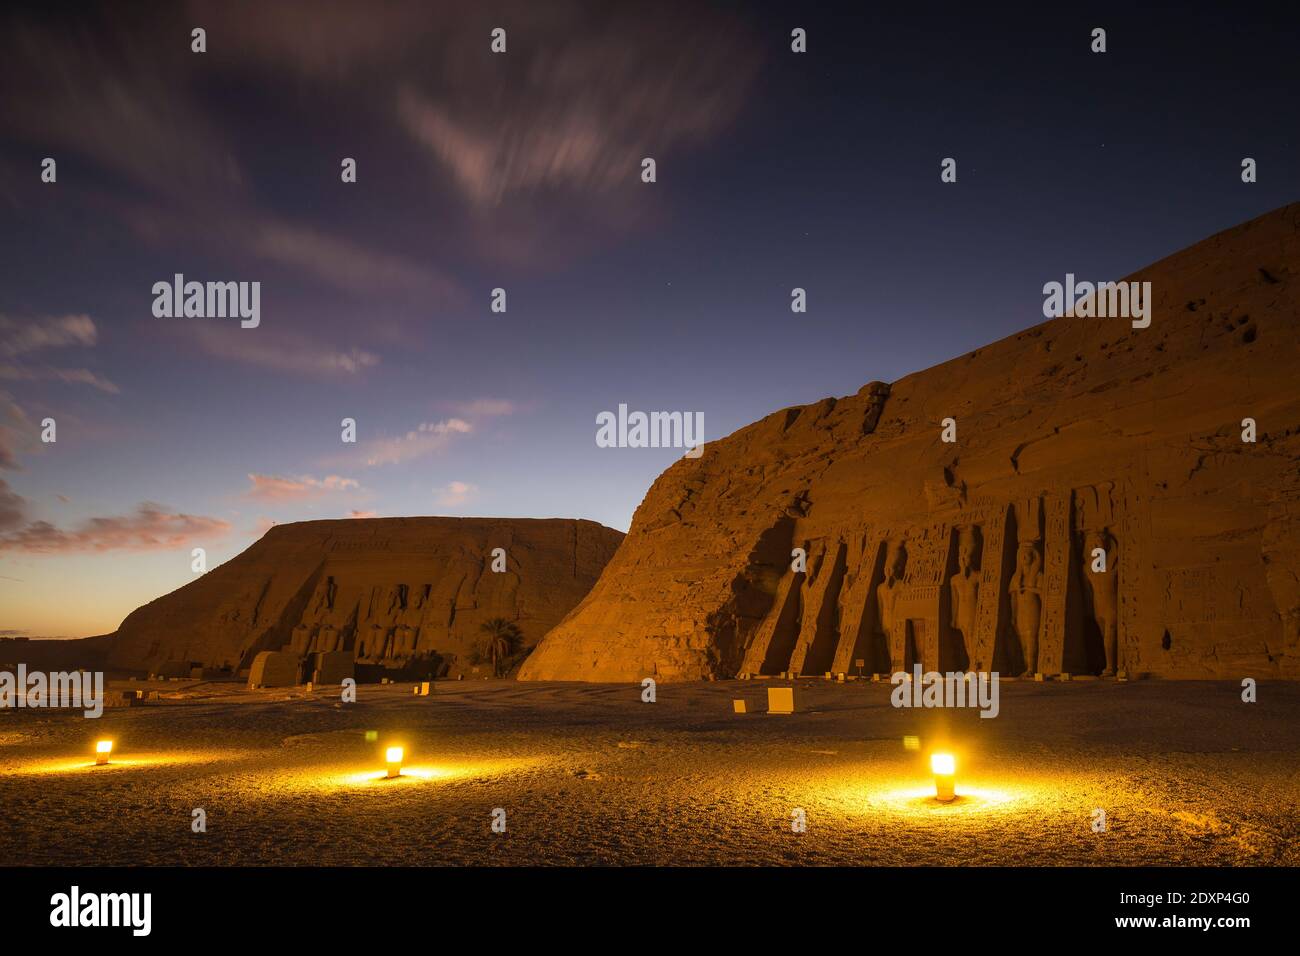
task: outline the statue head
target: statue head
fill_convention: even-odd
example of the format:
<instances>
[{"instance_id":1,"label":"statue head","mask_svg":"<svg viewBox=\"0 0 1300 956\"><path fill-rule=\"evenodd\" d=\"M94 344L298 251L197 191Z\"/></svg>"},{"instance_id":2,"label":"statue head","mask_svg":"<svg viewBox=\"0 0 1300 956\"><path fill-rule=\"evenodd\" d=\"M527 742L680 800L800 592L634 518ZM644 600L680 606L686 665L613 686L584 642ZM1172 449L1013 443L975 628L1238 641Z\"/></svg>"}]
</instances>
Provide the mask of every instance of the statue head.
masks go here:
<instances>
[{"instance_id":1,"label":"statue head","mask_svg":"<svg viewBox=\"0 0 1300 956\"><path fill-rule=\"evenodd\" d=\"M903 542L891 542L888 546L885 565L885 573L886 579L891 581L901 578L904 571L906 560L906 549Z\"/></svg>"},{"instance_id":2,"label":"statue head","mask_svg":"<svg viewBox=\"0 0 1300 956\"><path fill-rule=\"evenodd\" d=\"M972 570L977 551L976 529L972 526L967 526L960 529L957 544L957 557L958 567L963 573Z\"/></svg>"},{"instance_id":3,"label":"statue head","mask_svg":"<svg viewBox=\"0 0 1300 956\"><path fill-rule=\"evenodd\" d=\"M1090 530L1085 532L1083 543L1085 554L1090 557L1095 549L1102 548L1110 558L1116 542L1107 529L1103 528L1096 530Z\"/></svg>"},{"instance_id":4,"label":"statue head","mask_svg":"<svg viewBox=\"0 0 1300 956\"><path fill-rule=\"evenodd\" d=\"M1033 574L1039 570L1041 563L1041 557L1037 542L1029 541L1023 541L1019 543L1018 558L1018 569L1025 574Z\"/></svg>"}]
</instances>

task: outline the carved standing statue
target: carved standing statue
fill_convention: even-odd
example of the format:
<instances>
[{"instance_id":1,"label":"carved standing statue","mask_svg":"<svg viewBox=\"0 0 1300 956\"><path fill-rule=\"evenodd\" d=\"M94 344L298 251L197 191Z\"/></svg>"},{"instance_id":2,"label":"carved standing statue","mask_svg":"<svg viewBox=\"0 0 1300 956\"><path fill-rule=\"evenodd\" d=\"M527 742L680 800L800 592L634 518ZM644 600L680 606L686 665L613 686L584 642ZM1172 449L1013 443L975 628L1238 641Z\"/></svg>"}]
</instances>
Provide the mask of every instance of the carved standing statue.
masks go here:
<instances>
[{"instance_id":1,"label":"carved standing statue","mask_svg":"<svg viewBox=\"0 0 1300 956\"><path fill-rule=\"evenodd\" d=\"M1009 587L1013 622L1022 652L1025 668L1023 676L1031 676L1036 672L1038 664L1038 647L1042 613L1042 558L1037 541L1022 541L1019 546L1016 569L1012 576Z\"/></svg>"},{"instance_id":2,"label":"carved standing statue","mask_svg":"<svg viewBox=\"0 0 1300 956\"><path fill-rule=\"evenodd\" d=\"M957 550L958 572L950 578L950 626L960 633L967 661L972 660L972 656L979 585L979 575L974 566L978 546L975 527L963 527L959 532Z\"/></svg>"},{"instance_id":3,"label":"carved standing statue","mask_svg":"<svg viewBox=\"0 0 1300 956\"><path fill-rule=\"evenodd\" d=\"M381 602L372 603L375 617L391 618L405 608L405 585L392 585L387 589Z\"/></svg>"},{"instance_id":4,"label":"carved standing statue","mask_svg":"<svg viewBox=\"0 0 1300 956\"><path fill-rule=\"evenodd\" d=\"M906 670L906 628L897 626L895 619L895 605L901 588L906 559L906 550L903 542L890 542L887 551L883 581L878 585L876 593L879 631L886 639L890 651L892 671L896 672Z\"/></svg>"},{"instance_id":5,"label":"carved standing statue","mask_svg":"<svg viewBox=\"0 0 1300 956\"><path fill-rule=\"evenodd\" d=\"M325 612L333 609L337 589L333 576L329 576L317 587L317 599L314 604L313 612L318 618Z\"/></svg>"},{"instance_id":6,"label":"carved standing statue","mask_svg":"<svg viewBox=\"0 0 1300 956\"><path fill-rule=\"evenodd\" d=\"M326 625L318 633L314 642L314 651L325 653L343 649L339 632L334 626Z\"/></svg>"},{"instance_id":7,"label":"carved standing statue","mask_svg":"<svg viewBox=\"0 0 1300 956\"><path fill-rule=\"evenodd\" d=\"M355 657L356 661L377 663L385 658L388 645L388 629L380 625L373 625L360 633L357 644Z\"/></svg>"},{"instance_id":8,"label":"carved standing statue","mask_svg":"<svg viewBox=\"0 0 1300 956\"><path fill-rule=\"evenodd\" d=\"M428 584L424 584L415 592L415 596L410 607L417 610L423 609L426 605L431 594L432 589L432 585Z\"/></svg>"},{"instance_id":9,"label":"carved standing statue","mask_svg":"<svg viewBox=\"0 0 1300 956\"><path fill-rule=\"evenodd\" d=\"M309 652L313 637L311 624L299 624L292 629L290 651L298 656L304 656Z\"/></svg>"},{"instance_id":10,"label":"carved standing statue","mask_svg":"<svg viewBox=\"0 0 1300 956\"><path fill-rule=\"evenodd\" d=\"M398 627L394 633L391 652L389 656L397 660L404 661L409 660L415 656L417 635L416 629L410 626L404 625Z\"/></svg>"},{"instance_id":11,"label":"carved standing statue","mask_svg":"<svg viewBox=\"0 0 1300 956\"><path fill-rule=\"evenodd\" d=\"M1116 542L1106 529L1086 532L1083 543L1084 585L1092 615L1102 636L1105 659L1105 669L1102 676L1114 676L1120 667L1118 656L1118 556Z\"/></svg>"}]
</instances>

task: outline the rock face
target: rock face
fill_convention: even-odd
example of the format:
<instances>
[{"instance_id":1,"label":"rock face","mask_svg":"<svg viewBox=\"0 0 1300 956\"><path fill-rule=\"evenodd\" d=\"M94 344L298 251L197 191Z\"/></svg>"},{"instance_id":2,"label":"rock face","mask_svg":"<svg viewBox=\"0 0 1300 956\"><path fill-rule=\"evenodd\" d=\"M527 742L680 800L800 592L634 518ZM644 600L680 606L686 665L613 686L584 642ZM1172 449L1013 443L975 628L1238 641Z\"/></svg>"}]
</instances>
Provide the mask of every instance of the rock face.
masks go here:
<instances>
[{"instance_id":1,"label":"rock face","mask_svg":"<svg viewBox=\"0 0 1300 956\"><path fill-rule=\"evenodd\" d=\"M590 521L430 517L316 521L278 525L247 550L184 587L134 611L111 639L110 667L155 670L165 661L186 661L236 669L249 668L259 652L287 650L299 655L350 650L359 662L392 668L437 653L456 670L468 670L468 659L484 637L479 625L492 618L504 617L521 628L524 646L532 646L586 594L622 539L621 533ZM493 549L504 548L504 572L493 571Z\"/></svg>"},{"instance_id":2,"label":"rock face","mask_svg":"<svg viewBox=\"0 0 1300 956\"><path fill-rule=\"evenodd\" d=\"M779 411L674 464L655 482L637 511L629 534L592 591L526 660L520 679L635 680L780 673L871 672L912 666L1099 674L1114 669L1160 677L1300 678L1300 206L1294 204L1207 239L1129 277L1152 284L1151 326L1135 329L1127 318L1058 318L892 384L870 383L852 396ZM955 419L955 443L942 441L943 419ZM806 568L791 559L795 548L807 553ZM1242 440L1252 418L1257 441Z\"/></svg>"}]
</instances>

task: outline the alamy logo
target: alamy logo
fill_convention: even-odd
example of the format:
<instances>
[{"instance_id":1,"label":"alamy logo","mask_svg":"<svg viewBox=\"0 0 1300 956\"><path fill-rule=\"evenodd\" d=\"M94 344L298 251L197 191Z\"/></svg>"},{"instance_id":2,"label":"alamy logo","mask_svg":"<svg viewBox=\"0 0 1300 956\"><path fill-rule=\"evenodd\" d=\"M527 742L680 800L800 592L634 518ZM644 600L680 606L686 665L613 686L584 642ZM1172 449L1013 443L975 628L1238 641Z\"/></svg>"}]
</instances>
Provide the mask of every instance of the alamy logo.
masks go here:
<instances>
[{"instance_id":1,"label":"alamy logo","mask_svg":"<svg viewBox=\"0 0 1300 956\"><path fill-rule=\"evenodd\" d=\"M891 703L895 708L914 707L918 708L961 707L980 708L980 718L995 718L999 712L999 673L927 672L923 674L921 664L915 664L911 675L902 670L892 674L890 683L896 686L891 694Z\"/></svg>"},{"instance_id":2,"label":"alamy logo","mask_svg":"<svg viewBox=\"0 0 1300 956\"><path fill-rule=\"evenodd\" d=\"M1072 317L1099 318L1115 317L1132 319L1133 328L1148 328L1151 322L1151 282L1075 282L1074 273L1067 273L1065 284L1054 281L1046 283L1043 287L1044 300L1043 313L1046 318Z\"/></svg>"},{"instance_id":3,"label":"alamy logo","mask_svg":"<svg viewBox=\"0 0 1300 956\"><path fill-rule=\"evenodd\" d=\"M160 318L186 317L209 318L239 317L241 328L256 328L260 323L260 281L236 281L214 282L185 281L183 274L176 273L172 282L162 281L154 283L152 290L154 295L153 316Z\"/></svg>"},{"instance_id":4,"label":"alamy logo","mask_svg":"<svg viewBox=\"0 0 1300 956\"><path fill-rule=\"evenodd\" d=\"M95 719L102 716L104 701L103 691L104 677L103 672L28 672L25 664L19 663L15 672L0 670L0 708L60 708L83 709L85 718Z\"/></svg>"},{"instance_id":5,"label":"alamy logo","mask_svg":"<svg viewBox=\"0 0 1300 956\"><path fill-rule=\"evenodd\" d=\"M648 413L637 411L629 412L627 404L619 404L617 413L602 410L596 417L597 426L596 445L602 448L689 448L686 457L699 458L703 450L703 413L657 411Z\"/></svg>"},{"instance_id":6,"label":"alamy logo","mask_svg":"<svg viewBox=\"0 0 1300 956\"><path fill-rule=\"evenodd\" d=\"M73 885L68 893L56 893L51 898L50 925L58 928L93 927L130 927L136 937L148 936L151 931L151 893L81 893L78 886Z\"/></svg>"}]
</instances>

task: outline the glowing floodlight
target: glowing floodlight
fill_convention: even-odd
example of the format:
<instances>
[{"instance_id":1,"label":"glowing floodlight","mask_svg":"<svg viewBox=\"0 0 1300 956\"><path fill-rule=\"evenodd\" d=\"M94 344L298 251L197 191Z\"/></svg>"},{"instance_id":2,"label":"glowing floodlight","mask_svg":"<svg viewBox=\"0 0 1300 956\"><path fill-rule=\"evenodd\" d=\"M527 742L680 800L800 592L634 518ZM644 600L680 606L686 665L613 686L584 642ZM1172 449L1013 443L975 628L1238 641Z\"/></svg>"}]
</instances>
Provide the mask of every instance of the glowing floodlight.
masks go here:
<instances>
[{"instance_id":1,"label":"glowing floodlight","mask_svg":"<svg viewBox=\"0 0 1300 956\"><path fill-rule=\"evenodd\" d=\"M403 748L399 746L388 747L386 751L387 778L391 779L400 776L402 760L404 755Z\"/></svg>"},{"instance_id":2,"label":"glowing floodlight","mask_svg":"<svg viewBox=\"0 0 1300 956\"><path fill-rule=\"evenodd\" d=\"M955 757L949 753L934 753L931 757L931 769L935 776L936 792L936 798L941 802L950 802L955 799Z\"/></svg>"},{"instance_id":3,"label":"glowing floodlight","mask_svg":"<svg viewBox=\"0 0 1300 956\"><path fill-rule=\"evenodd\" d=\"M96 765L102 765L107 764L113 747L113 742L110 740L101 740L96 742Z\"/></svg>"}]
</instances>

